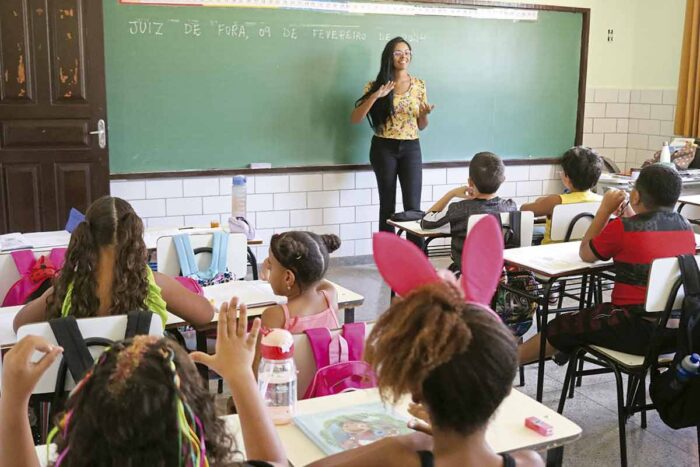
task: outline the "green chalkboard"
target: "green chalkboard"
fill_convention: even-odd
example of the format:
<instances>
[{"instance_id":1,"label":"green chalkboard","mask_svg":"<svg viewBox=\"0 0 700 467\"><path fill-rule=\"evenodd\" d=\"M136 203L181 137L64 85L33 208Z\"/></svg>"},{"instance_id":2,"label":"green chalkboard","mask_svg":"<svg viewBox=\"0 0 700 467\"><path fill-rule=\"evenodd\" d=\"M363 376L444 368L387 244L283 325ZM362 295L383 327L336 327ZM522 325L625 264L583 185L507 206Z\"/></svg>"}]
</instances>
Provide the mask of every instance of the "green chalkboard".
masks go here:
<instances>
[{"instance_id":1,"label":"green chalkboard","mask_svg":"<svg viewBox=\"0 0 700 467\"><path fill-rule=\"evenodd\" d=\"M491 150L507 158L557 156L574 143L577 113L582 14L540 10L537 20L520 22L439 16L400 16L344 14L300 10L124 5L115 0L104 0L106 72L110 157L112 174L200 169L230 169L244 167L251 162L271 162L274 167L367 162L371 131L368 125L351 125L349 115L365 84L377 74L381 51L387 39L399 34L409 40L415 52L410 72L426 81L429 100L436 105L428 127L420 136L425 161L464 160L479 150Z\"/></svg>"}]
</instances>

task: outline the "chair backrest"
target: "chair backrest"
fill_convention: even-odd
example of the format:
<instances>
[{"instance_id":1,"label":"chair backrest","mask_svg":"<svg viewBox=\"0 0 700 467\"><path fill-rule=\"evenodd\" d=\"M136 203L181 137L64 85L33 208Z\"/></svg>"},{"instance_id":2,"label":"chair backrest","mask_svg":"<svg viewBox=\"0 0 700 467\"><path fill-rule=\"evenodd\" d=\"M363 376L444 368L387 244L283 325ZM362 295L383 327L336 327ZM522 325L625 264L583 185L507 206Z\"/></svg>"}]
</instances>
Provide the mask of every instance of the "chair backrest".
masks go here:
<instances>
[{"instance_id":1,"label":"chair backrest","mask_svg":"<svg viewBox=\"0 0 700 467\"><path fill-rule=\"evenodd\" d=\"M646 312L664 312L670 295L674 288L676 282L680 277L680 270L677 258L673 257L669 258L661 258L653 261L649 275L645 308ZM684 290L681 284L675 299L673 310L680 310L684 296ZM696 262L700 265L700 256L695 256Z\"/></svg>"},{"instance_id":2,"label":"chair backrest","mask_svg":"<svg viewBox=\"0 0 700 467\"><path fill-rule=\"evenodd\" d=\"M531 211L522 211L521 214L520 239L520 247L532 246L532 244L534 225L534 213ZM468 217L467 234L468 234L477 222L486 216L492 214L475 214ZM500 214L502 227L509 226L510 218L509 212L501 212Z\"/></svg>"},{"instance_id":3,"label":"chair backrest","mask_svg":"<svg viewBox=\"0 0 700 467\"><path fill-rule=\"evenodd\" d=\"M306 392L308 387L311 383L317 371L317 369L310 341L305 333L293 334L294 344L294 360L297 371L297 389L298 399L302 398ZM368 337L375 323L373 322L366 322L365 339ZM342 333L342 328L330 330L333 337Z\"/></svg>"},{"instance_id":4,"label":"chair backrest","mask_svg":"<svg viewBox=\"0 0 700 467\"><path fill-rule=\"evenodd\" d=\"M568 241L579 240L583 237L600 205L600 202L591 202L589 203L582 203L562 204L555 206L551 220L551 230L550 237L552 241Z\"/></svg>"},{"instance_id":5,"label":"chair backrest","mask_svg":"<svg viewBox=\"0 0 700 467\"><path fill-rule=\"evenodd\" d=\"M228 243L227 260L226 264L230 272L234 275L235 279L244 279L247 273L247 239L244 233L230 233ZM174 241L172 236L168 235L158 238L156 243L157 261L157 271L170 276L178 276L180 273L180 265ZM190 242L193 249L204 248L211 248L213 243L213 233L203 233L190 235ZM211 262L211 254L200 253L195 255L195 259L200 270L206 270Z\"/></svg>"},{"instance_id":6,"label":"chair backrest","mask_svg":"<svg viewBox=\"0 0 700 467\"><path fill-rule=\"evenodd\" d=\"M100 337L115 341L123 340L125 335L127 323L127 315L93 318L85 318L76 320L83 338ZM17 330L17 341L28 335L33 335L42 337L52 344L57 345L56 339L48 322L24 325ZM54 393L59 365L63 359L59 356L56 360L42 376L32 394L43 394ZM158 316L154 315L149 327L149 335L163 336L163 328L162 321ZM89 351L95 360L103 353L105 347L91 346ZM69 371L66 378L66 390L74 387L75 383ZM36 351L33 360L38 361L43 354Z\"/></svg>"}]
</instances>

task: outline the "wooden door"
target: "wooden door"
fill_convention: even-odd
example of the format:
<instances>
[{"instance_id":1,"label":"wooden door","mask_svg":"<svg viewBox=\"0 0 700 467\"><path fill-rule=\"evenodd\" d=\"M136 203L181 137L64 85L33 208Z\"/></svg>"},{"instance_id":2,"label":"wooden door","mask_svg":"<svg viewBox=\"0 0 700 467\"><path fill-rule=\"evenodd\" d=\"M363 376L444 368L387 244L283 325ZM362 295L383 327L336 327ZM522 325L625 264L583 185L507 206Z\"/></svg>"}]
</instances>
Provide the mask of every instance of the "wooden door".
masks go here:
<instances>
[{"instance_id":1,"label":"wooden door","mask_svg":"<svg viewBox=\"0 0 700 467\"><path fill-rule=\"evenodd\" d=\"M97 131L100 120L106 126L106 108L103 41L102 0L0 0L0 232L25 232L63 229L71 206L84 211L93 200L109 192L109 168L105 134L90 134Z\"/></svg>"}]
</instances>

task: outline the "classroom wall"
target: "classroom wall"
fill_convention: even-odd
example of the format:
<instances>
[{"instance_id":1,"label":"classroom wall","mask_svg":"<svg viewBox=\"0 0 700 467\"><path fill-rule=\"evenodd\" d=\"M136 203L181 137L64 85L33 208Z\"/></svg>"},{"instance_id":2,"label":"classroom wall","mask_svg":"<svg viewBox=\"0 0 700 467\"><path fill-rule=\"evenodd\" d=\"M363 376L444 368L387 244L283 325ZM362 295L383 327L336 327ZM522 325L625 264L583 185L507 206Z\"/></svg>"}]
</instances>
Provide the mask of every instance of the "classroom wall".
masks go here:
<instances>
[{"instance_id":1,"label":"classroom wall","mask_svg":"<svg viewBox=\"0 0 700 467\"><path fill-rule=\"evenodd\" d=\"M639 166L672 135L685 0L545 0L540 3L592 8L588 72L583 142L616 161L622 169ZM271 234L291 229L308 229L320 233L336 233L343 241L343 247L333 255L343 257L371 255L371 233L377 230L378 196L373 172L366 171L341 171L249 177L248 217L257 228L259 237L266 243L256 251L259 261L267 256L267 244ZM166 179L116 180L111 181L112 194L129 200L148 226L208 224L213 218L225 223L230 211L230 176L205 178L187 177ZM520 203L544 194L562 191L562 187L553 165L507 166L507 180L499 193ZM450 189L466 182L467 167L424 170L423 209L428 207ZM607 28L615 29L614 42L607 42Z\"/></svg>"}]
</instances>

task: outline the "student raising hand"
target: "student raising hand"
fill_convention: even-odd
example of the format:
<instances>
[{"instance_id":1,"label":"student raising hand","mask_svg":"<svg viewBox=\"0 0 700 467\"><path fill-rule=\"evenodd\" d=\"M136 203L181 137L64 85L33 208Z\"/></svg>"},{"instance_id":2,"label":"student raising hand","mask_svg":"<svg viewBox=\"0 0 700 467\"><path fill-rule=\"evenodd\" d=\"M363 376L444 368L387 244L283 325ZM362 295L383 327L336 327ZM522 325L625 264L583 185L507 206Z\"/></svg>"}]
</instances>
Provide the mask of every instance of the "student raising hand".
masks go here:
<instances>
[{"instance_id":1,"label":"student raising hand","mask_svg":"<svg viewBox=\"0 0 700 467\"><path fill-rule=\"evenodd\" d=\"M29 399L33 390L40 378L63 350L60 346L53 346L43 338L35 336L26 336L15 345L7 354L3 362L2 389L0 400L0 452L6 453L0 457L0 466L18 465L27 466L38 466L39 462L34 447L27 415ZM37 362L32 362L32 357L36 351L45 353L43 357ZM13 453L12 457L7 453Z\"/></svg>"},{"instance_id":2,"label":"student raising hand","mask_svg":"<svg viewBox=\"0 0 700 467\"><path fill-rule=\"evenodd\" d=\"M207 366L222 376L230 388L239 416L247 457L253 459L265 459L277 464L287 464L286 455L259 393L252 369L253 358L261 323L258 317L253 322L251 331L247 333L247 307L236 297L232 297L231 302L222 304L219 311L215 355L210 355L200 352L193 352L191 356L192 360Z\"/></svg>"}]
</instances>

